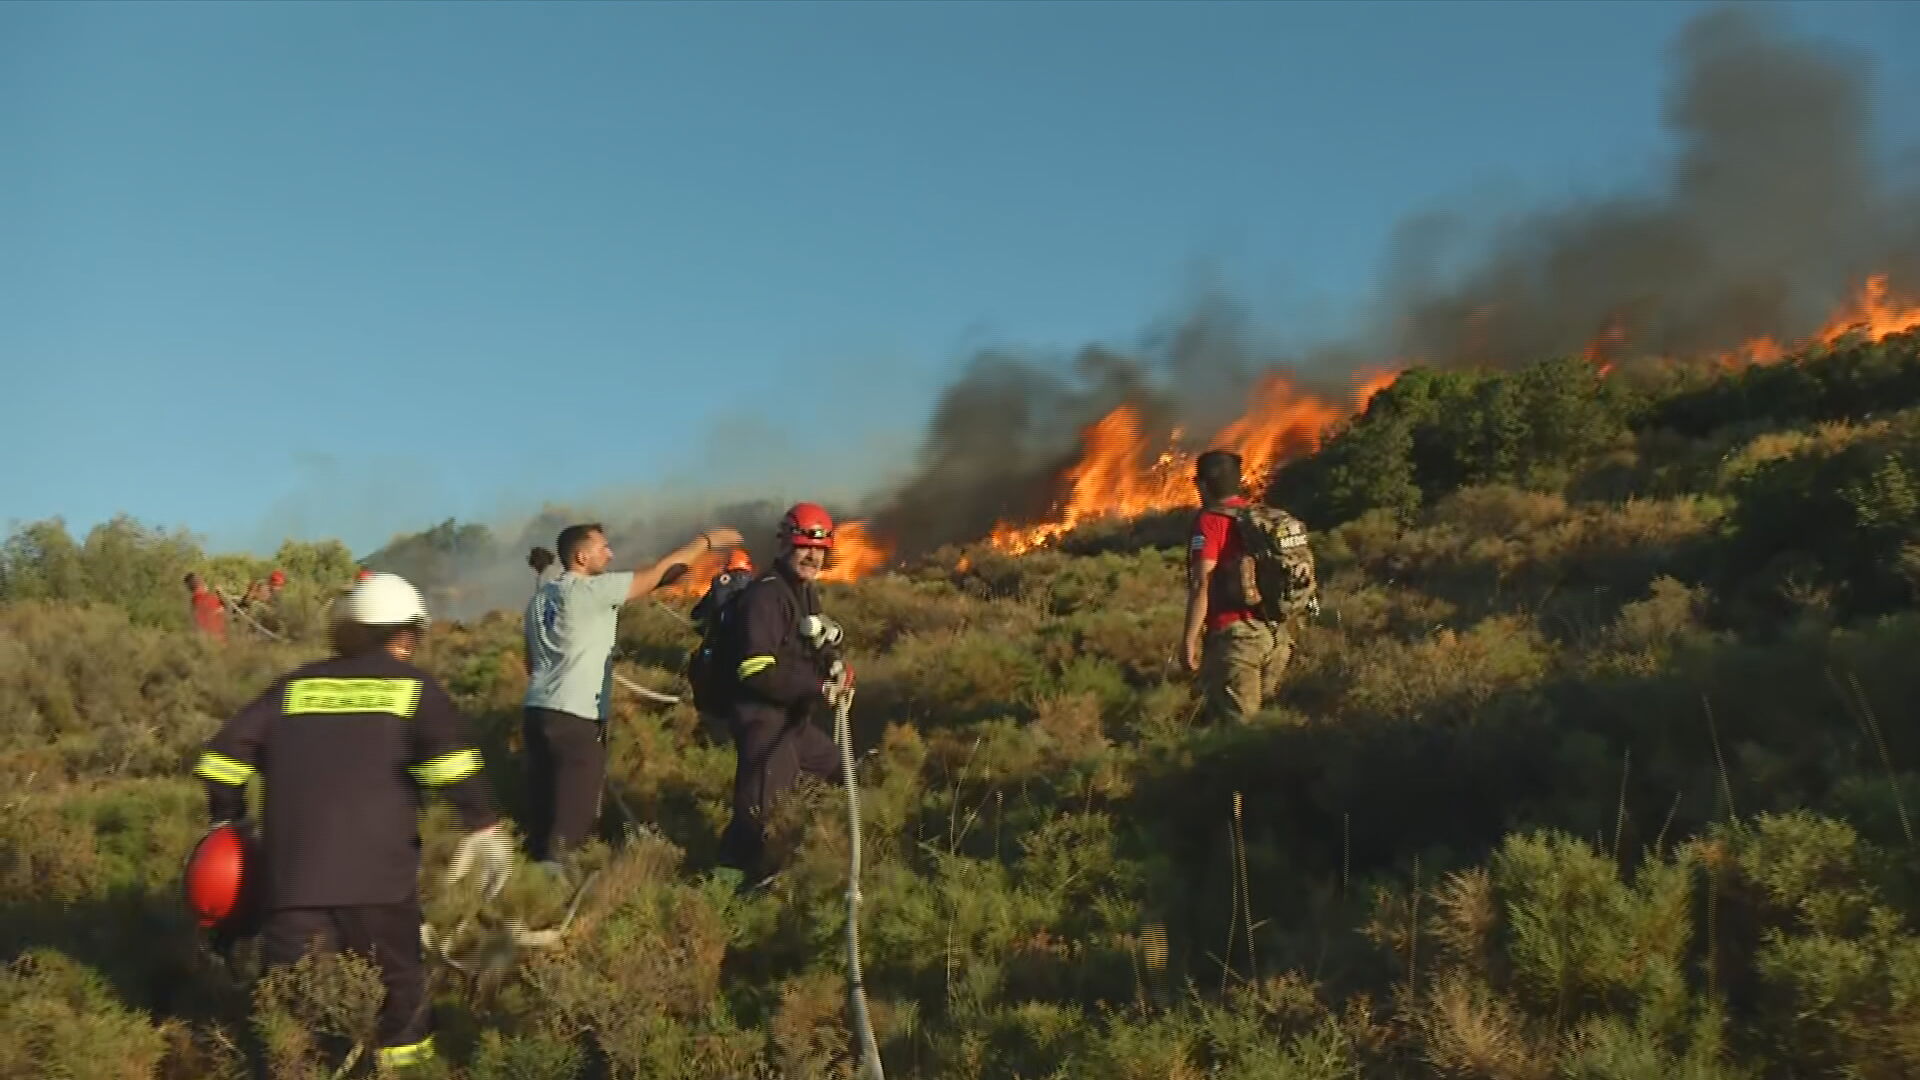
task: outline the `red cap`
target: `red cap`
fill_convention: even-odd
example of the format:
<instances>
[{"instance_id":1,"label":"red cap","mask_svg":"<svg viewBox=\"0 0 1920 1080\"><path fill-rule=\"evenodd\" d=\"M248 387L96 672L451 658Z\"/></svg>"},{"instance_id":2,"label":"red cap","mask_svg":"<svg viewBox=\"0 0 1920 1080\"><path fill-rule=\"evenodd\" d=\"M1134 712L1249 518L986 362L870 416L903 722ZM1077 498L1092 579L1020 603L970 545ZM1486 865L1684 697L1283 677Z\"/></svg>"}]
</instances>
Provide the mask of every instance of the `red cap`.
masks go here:
<instances>
[{"instance_id":1,"label":"red cap","mask_svg":"<svg viewBox=\"0 0 1920 1080\"><path fill-rule=\"evenodd\" d=\"M284 585L286 581L286 574L282 571L276 568L269 576L269 582L271 585L278 586Z\"/></svg>"}]
</instances>

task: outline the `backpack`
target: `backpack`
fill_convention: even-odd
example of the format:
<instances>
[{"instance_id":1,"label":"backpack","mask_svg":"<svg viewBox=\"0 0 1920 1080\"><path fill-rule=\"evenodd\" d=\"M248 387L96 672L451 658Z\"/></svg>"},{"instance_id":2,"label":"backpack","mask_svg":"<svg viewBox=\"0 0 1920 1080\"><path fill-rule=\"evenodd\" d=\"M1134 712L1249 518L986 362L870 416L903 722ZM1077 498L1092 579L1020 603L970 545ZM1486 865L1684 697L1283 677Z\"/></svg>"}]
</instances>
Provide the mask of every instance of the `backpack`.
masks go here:
<instances>
[{"instance_id":1,"label":"backpack","mask_svg":"<svg viewBox=\"0 0 1920 1080\"><path fill-rule=\"evenodd\" d=\"M1284 622L1319 613L1319 599L1314 560L1304 523L1286 512L1271 506L1252 504L1229 511L1244 551L1237 574L1228 579L1229 592L1236 604L1253 610L1263 621Z\"/></svg>"},{"instance_id":2,"label":"backpack","mask_svg":"<svg viewBox=\"0 0 1920 1080\"><path fill-rule=\"evenodd\" d=\"M707 609L700 624L702 639L689 654L685 666L685 673L696 710L704 715L716 714L728 706L733 679L721 656L724 637L738 600L753 577L745 573L722 574L700 605Z\"/></svg>"}]
</instances>

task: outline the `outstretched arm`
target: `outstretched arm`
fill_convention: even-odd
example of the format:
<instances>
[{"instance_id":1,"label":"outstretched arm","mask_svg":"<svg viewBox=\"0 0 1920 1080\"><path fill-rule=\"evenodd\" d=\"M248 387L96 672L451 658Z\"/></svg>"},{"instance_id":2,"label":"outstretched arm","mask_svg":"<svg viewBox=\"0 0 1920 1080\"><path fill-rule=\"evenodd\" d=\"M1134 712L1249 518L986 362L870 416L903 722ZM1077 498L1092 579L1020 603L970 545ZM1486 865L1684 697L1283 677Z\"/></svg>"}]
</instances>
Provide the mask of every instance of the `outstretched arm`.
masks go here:
<instances>
[{"instance_id":1,"label":"outstretched arm","mask_svg":"<svg viewBox=\"0 0 1920 1080\"><path fill-rule=\"evenodd\" d=\"M708 530L653 564L634 570L626 598L629 602L646 596L660 586L674 567L690 564L693 560L711 551L739 546L743 539L739 532L730 528L722 527Z\"/></svg>"}]
</instances>

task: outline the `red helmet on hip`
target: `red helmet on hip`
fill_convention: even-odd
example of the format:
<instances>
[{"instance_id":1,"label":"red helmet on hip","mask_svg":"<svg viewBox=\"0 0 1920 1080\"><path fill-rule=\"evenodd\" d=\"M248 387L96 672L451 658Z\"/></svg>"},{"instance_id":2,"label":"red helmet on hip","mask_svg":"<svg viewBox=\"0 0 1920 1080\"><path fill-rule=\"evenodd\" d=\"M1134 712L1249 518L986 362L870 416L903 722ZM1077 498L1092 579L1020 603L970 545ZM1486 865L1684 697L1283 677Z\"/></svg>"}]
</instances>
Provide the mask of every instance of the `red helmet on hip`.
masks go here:
<instances>
[{"instance_id":1,"label":"red helmet on hip","mask_svg":"<svg viewBox=\"0 0 1920 1080\"><path fill-rule=\"evenodd\" d=\"M826 510L818 504L802 502L792 506L783 517L779 532L781 540L796 547L812 547L830 549L833 545L834 522Z\"/></svg>"},{"instance_id":2,"label":"red helmet on hip","mask_svg":"<svg viewBox=\"0 0 1920 1080\"><path fill-rule=\"evenodd\" d=\"M252 884L249 876L252 854L250 841L232 824L224 824L211 829L196 845L186 864L184 885L188 903L203 928L216 928L241 913L246 895Z\"/></svg>"}]
</instances>

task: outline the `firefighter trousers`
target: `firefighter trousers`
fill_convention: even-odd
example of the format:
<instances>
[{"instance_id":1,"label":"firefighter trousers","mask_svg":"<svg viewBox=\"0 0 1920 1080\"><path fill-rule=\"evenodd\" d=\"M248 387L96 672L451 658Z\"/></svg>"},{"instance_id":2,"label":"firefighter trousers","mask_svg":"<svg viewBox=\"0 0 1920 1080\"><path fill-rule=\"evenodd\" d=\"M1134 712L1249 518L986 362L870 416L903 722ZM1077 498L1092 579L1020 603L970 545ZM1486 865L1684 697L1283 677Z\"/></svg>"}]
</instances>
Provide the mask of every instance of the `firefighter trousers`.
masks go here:
<instances>
[{"instance_id":1,"label":"firefighter trousers","mask_svg":"<svg viewBox=\"0 0 1920 1080\"><path fill-rule=\"evenodd\" d=\"M771 805L796 785L802 772L831 782L839 776L839 755L833 739L808 719L811 709L805 705L791 708L755 703L736 706L727 720L737 753L732 819L721 841L721 863L743 870L751 880L764 873L764 818Z\"/></svg>"},{"instance_id":2,"label":"firefighter trousers","mask_svg":"<svg viewBox=\"0 0 1920 1080\"><path fill-rule=\"evenodd\" d=\"M527 753L529 819L526 824L530 854L535 860L557 858L577 847L592 834L600 812L607 756L602 723L556 710L529 708L524 710L523 733Z\"/></svg>"},{"instance_id":3,"label":"firefighter trousers","mask_svg":"<svg viewBox=\"0 0 1920 1080\"><path fill-rule=\"evenodd\" d=\"M292 965L310 950L321 953L351 953L373 962L387 993L379 1013L376 1035L381 1062L388 1065L409 1065L433 1057L432 1017L426 992L426 976L420 945L421 910L417 898L394 904L317 908L284 908L269 913L263 928L263 962L270 968Z\"/></svg>"}]
</instances>

